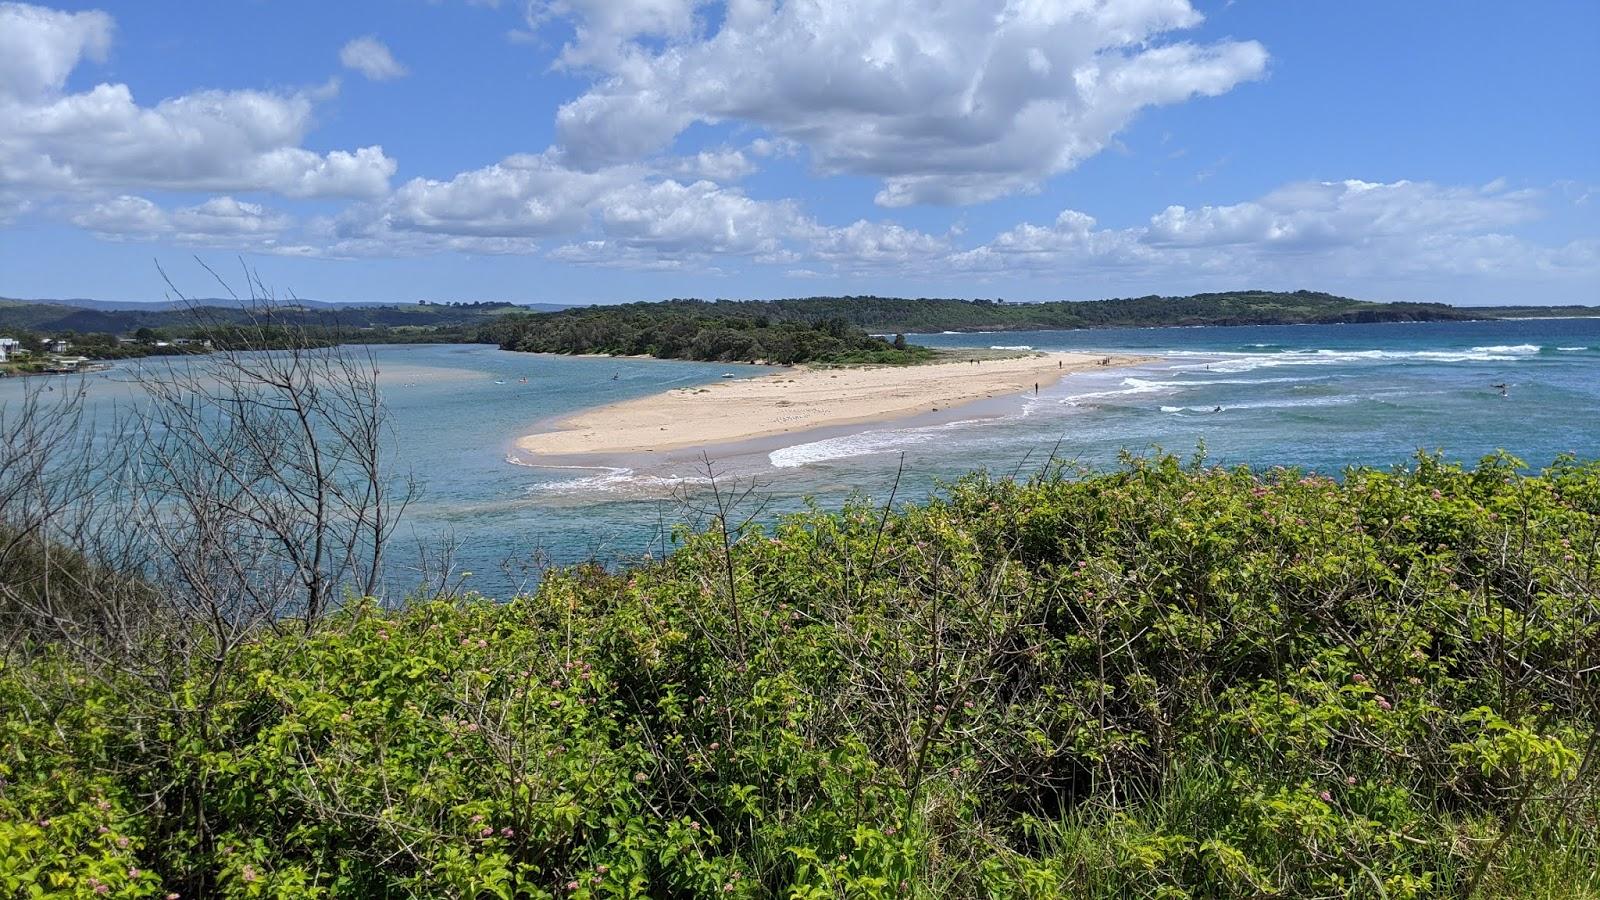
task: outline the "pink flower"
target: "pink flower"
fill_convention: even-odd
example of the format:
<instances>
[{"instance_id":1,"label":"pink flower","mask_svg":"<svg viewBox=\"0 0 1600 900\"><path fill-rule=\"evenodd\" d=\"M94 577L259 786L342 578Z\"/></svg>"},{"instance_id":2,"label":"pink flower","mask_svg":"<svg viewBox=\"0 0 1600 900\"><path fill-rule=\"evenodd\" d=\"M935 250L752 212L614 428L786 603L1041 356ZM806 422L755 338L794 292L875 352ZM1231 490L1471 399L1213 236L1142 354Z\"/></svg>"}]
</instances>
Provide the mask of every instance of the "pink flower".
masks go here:
<instances>
[{"instance_id":1,"label":"pink flower","mask_svg":"<svg viewBox=\"0 0 1600 900\"><path fill-rule=\"evenodd\" d=\"M129 846L130 842L129 838L125 837L119 837L116 842L118 847L122 849L126 849Z\"/></svg>"},{"instance_id":2,"label":"pink flower","mask_svg":"<svg viewBox=\"0 0 1600 900\"><path fill-rule=\"evenodd\" d=\"M508 839L513 837L515 833L513 829L509 827L505 827L501 829L501 835Z\"/></svg>"},{"instance_id":3,"label":"pink flower","mask_svg":"<svg viewBox=\"0 0 1600 900\"><path fill-rule=\"evenodd\" d=\"M101 895L108 894L110 889L107 884L91 878L89 882L94 892Z\"/></svg>"},{"instance_id":4,"label":"pink flower","mask_svg":"<svg viewBox=\"0 0 1600 900\"><path fill-rule=\"evenodd\" d=\"M720 742L713 741L709 745L709 750L715 751L720 749Z\"/></svg>"},{"instance_id":5,"label":"pink flower","mask_svg":"<svg viewBox=\"0 0 1600 900\"><path fill-rule=\"evenodd\" d=\"M602 864L595 866L595 871L600 874L606 874L609 870L609 866Z\"/></svg>"},{"instance_id":6,"label":"pink flower","mask_svg":"<svg viewBox=\"0 0 1600 900\"><path fill-rule=\"evenodd\" d=\"M480 831L480 836L486 838L492 836L494 832L493 828L489 826L484 826Z\"/></svg>"},{"instance_id":7,"label":"pink flower","mask_svg":"<svg viewBox=\"0 0 1600 900\"><path fill-rule=\"evenodd\" d=\"M258 874L252 865L247 864L241 868L241 879L248 883L254 882L259 878Z\"/></svg>"},{"instance_id":8,"label":"pink flower","mask_svg":"<svg viewBox=\"0 0 1600 900\"><path fill-rule=\"evenodd\" d=\"M722 889L724 893L730 893L734 890L734 886L730 881L724 884Z\"/></svg>"},{"instance_id":9,"label":"pink flower","mask_svg":"<svg viewBox=\"0 0 1600 900\"><path fill-rule=\"evenodd\" d=\"M570 880L566 885L566 889L570 892L574 892L578 890L580 886L578 881L574 880Z\"/></svg>"},{"instance_id":10,"label":"pink flower","mask_svg":"<svg viewBox=\"0 0 1600 900\"><path fill-rule=\"evenodd\" d=\"M1357 673L1350 676L1353 683L1360 684L1365 683L1367 679L1363 674Z\"/></svg>"},{"instance_id":11,"label":"pink flower","mask_svg":"<svg viewBox=\"0 0 1600 900\"><path fill-rule=\"evenodd\" d=\"M126 871L129 878L137 879L141 874L141 870L136 867L131 867Z\"/></svg>"},{"instance_id":12,"label":"pink flower","mask_svg":"<svg viewBox=\"0 0 1600 900\"><path fill-rule=\"evenodd\" d=\"M1353 786L1357 784L1357 779L1353 776L1347 776L1345 780L1347 785Z\"/></svg>"},{"instance_id":13,"label":"pink flower","mask_svg":"<svg viewBox=\"0 0 1600 900\"><path fill-rule=\"evenodd\" d=\"M1322 800L1329 803L1333 802L1333 797L1329 791L1324 790L1318 795Z\"/></svg>"},{"instance_id":14,"label":"pink flower","mask_svg":"<svg viewBox=\"0 0 1600 900\"><path fill-rule=\"evenodd\" d=\"M1392 704L1387 699L1380 695L1375 698L1375 701L1381 709L1387 711L1392 709Z\"/></svg>"}]
</instances>

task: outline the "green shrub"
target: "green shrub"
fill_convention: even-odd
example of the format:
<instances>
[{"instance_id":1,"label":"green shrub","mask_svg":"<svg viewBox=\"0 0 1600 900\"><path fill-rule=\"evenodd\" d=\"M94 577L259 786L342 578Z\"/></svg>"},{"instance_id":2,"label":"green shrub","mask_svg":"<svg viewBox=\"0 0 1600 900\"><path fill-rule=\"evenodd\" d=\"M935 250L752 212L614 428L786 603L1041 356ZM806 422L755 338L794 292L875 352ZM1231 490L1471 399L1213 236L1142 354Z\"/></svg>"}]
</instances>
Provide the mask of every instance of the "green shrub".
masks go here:
<instances>
[{"instance_id":1,"label":"green shrub","mask_svg":"<svg viewBox=\"0 0 1600 900\"><path fill-rule=\"evenodd\" d=\"M929 503L888 513L862 502L746 531L725 551L721 533L684 533L668 558L611 573L589 566L552 574L530 598L419 603L395 612L358 604L314 628L262 632L219 669L165 689L45 645L13 647L0 680L0 891L26 896L108 896L785 897L1301 897L1595 896L1600 891L1595 727L1600 648L1600 465L1564 460L1535 477L1504 457L1467 470L1425 457L1405 471L1352 470L1339 480L1293 471L1220 470L1158 456L1085 478L1054 471L1025 484L973 475Z\"/></svg>"}]
</instances>

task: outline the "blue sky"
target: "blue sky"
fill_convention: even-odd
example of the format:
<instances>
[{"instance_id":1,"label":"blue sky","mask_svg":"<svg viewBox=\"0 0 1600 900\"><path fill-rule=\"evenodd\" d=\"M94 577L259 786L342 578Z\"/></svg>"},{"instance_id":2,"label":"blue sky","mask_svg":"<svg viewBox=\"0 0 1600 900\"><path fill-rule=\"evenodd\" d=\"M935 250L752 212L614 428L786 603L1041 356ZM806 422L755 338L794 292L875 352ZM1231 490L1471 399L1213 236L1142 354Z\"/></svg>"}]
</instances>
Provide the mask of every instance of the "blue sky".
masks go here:
<instances>
[{"instance_id":1,"label":"blue sky","mask_svg":"<svg viewBox=\"0 0 1600 900\"><path fill-rule=\"evenodd\" d=\"M1600 303L1600 6L1590 1L1519 4L1142 0L977 2L607 0L158 3L0 5L0 296L159 299L158 260L188 292L210 292L192 257L232 268L241 257L279 290L319 299L603 302L683 296L765 297L847 293L1073 299L1242 288L1321 289L1372 299Z\"/></svg>"}]
</instances>

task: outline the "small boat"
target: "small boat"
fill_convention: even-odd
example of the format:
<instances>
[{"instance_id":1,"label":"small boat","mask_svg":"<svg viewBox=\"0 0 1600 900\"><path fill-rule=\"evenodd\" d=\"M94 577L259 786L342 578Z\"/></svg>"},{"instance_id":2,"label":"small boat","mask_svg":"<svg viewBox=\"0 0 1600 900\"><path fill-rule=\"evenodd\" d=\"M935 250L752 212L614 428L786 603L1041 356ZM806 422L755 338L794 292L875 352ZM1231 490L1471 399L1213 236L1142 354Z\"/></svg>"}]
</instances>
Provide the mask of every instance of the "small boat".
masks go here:
<instances>
[{"instance_id":1,"label":"small boat","mask_svg":"<svg viewBox=\"0 0 1600 900\"><path fill-rule=\"evenodd\" d=\"M727 379L736 378L735 374L731 373L724 373L719 377Z\"/></svg>"},{"instance_id":2,"label":"small boat","mask_svg":"<svg viewBox=\"0 0 1600 900\"><path fill-rule=\"evenodd\" d=\"M493 384L499 385L503 385L507 383L506 381L502 380L496 380Z\"/></svg>"}]
</instances>

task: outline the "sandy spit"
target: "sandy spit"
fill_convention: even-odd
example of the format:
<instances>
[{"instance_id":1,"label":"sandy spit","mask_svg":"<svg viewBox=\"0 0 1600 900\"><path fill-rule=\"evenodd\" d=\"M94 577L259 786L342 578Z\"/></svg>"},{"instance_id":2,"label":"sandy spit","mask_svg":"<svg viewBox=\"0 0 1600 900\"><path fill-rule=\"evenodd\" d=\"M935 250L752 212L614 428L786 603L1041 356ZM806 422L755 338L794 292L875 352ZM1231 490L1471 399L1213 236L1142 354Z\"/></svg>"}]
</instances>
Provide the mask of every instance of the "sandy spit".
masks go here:
<instances>
[{"instance_id":1,"label":"sandy spit","mask_svg":"<svg viewBox=\"0 0 1600 900\"><path fill-rule=\"evenodd\" d=\"M556 423L556 430L528 435L517 440L517 447L532 454L559 455L660 451L721 444L830 426L888 421L994 397L1024 393L1050 386L1069 372L1145 362L1150 357L1056 352L1001 359L949 361L902 367L819 368L798 367L763 376L727 380L672 391L587 410Z\"/></svg>"}]
</instances>

